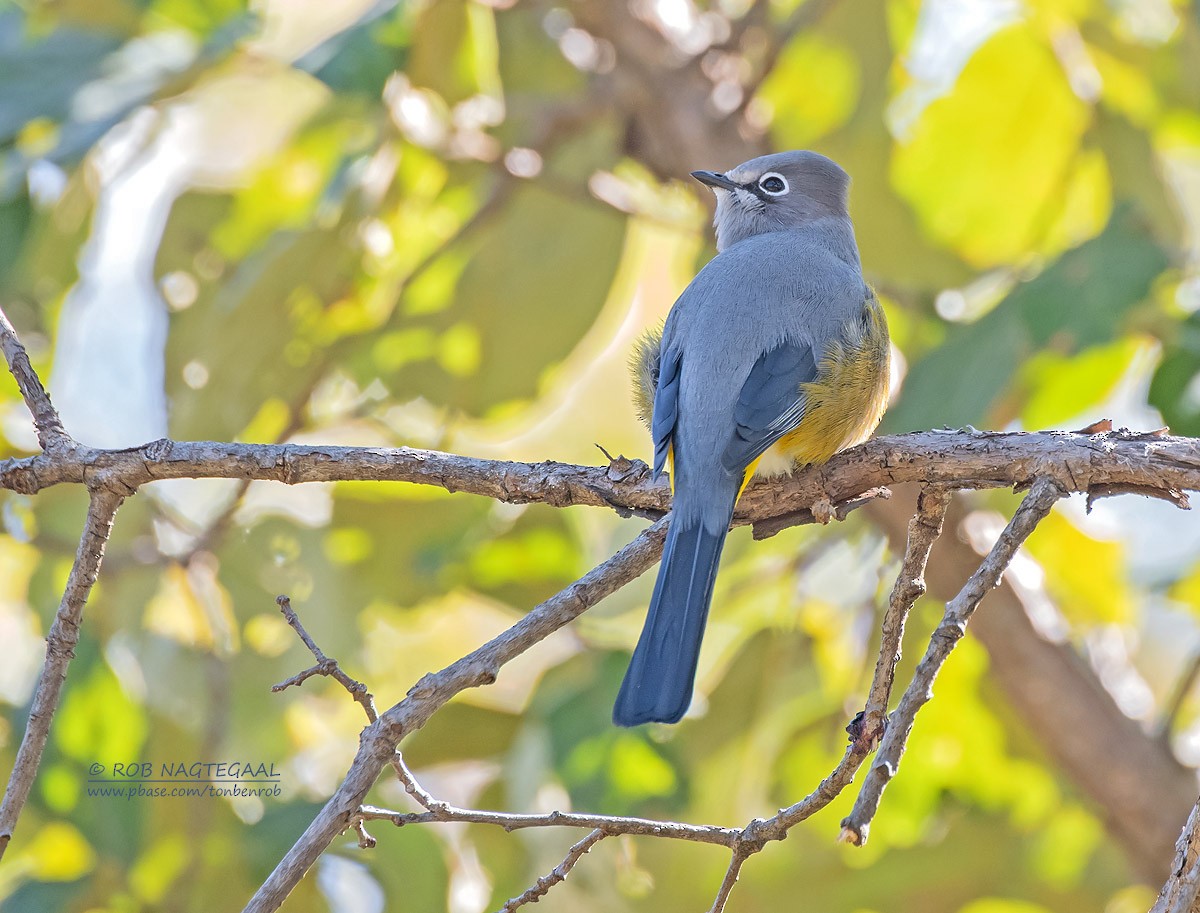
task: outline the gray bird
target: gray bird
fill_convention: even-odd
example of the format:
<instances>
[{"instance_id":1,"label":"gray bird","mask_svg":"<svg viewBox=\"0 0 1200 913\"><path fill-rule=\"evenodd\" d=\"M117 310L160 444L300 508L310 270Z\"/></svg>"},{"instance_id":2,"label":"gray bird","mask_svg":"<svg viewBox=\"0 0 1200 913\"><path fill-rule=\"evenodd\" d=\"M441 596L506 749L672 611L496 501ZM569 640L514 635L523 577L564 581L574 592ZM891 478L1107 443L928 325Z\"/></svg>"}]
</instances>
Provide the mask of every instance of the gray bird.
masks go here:
<instances>
[{"instance_id":1,"label":"gray bird","mask_svg":"<svg viewBox=\"0 0 1200 913\"><path fill-rule=\"evenodd\" d=\"M619 726L678 721L690 705L698 658L721 552L737 499L765 456L782 457L784 467L823 463L838 451L867 439L877 425L888 402L889 342L884 312L864 279L847 206L848 176L834 161L810 151L794 151L758 157L727 172L696 171L692 176L715 190L717 256L704 267L673 306L661 333L648 335L634 352L635 399L653 438L655 476L670 462L674 497L670 527L646 622L614 706L613 719Z\"/></svg>"}]
</instances>

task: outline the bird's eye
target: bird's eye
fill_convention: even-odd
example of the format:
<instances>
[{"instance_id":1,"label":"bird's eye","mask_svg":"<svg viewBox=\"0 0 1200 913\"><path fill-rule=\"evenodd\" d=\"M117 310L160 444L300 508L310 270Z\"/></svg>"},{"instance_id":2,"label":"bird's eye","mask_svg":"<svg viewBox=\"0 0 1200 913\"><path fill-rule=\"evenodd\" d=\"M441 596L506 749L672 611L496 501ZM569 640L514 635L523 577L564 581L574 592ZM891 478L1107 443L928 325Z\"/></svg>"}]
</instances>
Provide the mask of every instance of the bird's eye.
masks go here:
<instances>
[{"instance_id":1,"label":"bird's eye","mask_svg":"<svg viewBox=\"0 0 1200 913\"><path fill-rule=\"evenodd\" d=\"M766 193L773 196L779 196L785 194L789 191L789 186L787 180L782 175L773 172L765 175L759 180L759 187Z\"/></svg>"}]
</instances>

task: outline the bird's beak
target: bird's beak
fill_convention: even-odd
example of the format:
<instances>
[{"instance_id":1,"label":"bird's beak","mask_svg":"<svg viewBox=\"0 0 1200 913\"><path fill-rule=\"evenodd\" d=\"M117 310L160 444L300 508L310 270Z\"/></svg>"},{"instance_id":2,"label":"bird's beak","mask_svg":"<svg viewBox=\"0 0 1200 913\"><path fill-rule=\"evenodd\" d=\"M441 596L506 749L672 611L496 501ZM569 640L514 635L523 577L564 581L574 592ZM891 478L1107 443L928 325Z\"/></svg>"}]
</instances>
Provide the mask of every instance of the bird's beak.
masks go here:
<instances>
[{"instance_id":1,"label":"bird's beak","mask_svg":"<svg viewBox=\"0 0 1200 913\"><path fill-rule=\"evenodd\" d=\"M723 174L711 171L702 171L692 171L691 176L700 182L711 187L732 191L738 189L740 185L730 179Z\"/></svg>"}]
</instances>

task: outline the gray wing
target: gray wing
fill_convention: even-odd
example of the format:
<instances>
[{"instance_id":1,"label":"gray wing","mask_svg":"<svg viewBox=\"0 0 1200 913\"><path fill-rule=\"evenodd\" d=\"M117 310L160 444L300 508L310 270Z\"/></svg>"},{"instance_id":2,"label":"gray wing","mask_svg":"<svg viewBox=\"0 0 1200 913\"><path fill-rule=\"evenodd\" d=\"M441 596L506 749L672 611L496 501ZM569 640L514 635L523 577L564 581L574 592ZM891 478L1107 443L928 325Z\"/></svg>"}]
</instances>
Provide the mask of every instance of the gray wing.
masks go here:
<instances>
[{"instance_id":1,"label":"gray wing","mask_svg":"<svg viewBox=\"0 0 1200 913\"><path fill-rule=\"evenodd\" d=\"M657 386L655 391L651 424L651 434L655 449L653 474L656 479L664 469L678 416L678 399L681 368L681 353L677 350L669 350L661 353L658 369Z\"/></svg>"},{"instance_id":2,"label":"gray wing","mask_svg":"<svg viewBox=\"0 0 1200 913\"><path fill-rule=\"evenodd\" d=\"M736 475L745 472L746 468L780 438L797 427L803 418L807 401L801 390L801 384L817 380L817 364L811 344L788 341L761 356L751 370L740 392L734 413L735 430L722 455L722 465L729 472Z\"/></svg>"}]
</instances>

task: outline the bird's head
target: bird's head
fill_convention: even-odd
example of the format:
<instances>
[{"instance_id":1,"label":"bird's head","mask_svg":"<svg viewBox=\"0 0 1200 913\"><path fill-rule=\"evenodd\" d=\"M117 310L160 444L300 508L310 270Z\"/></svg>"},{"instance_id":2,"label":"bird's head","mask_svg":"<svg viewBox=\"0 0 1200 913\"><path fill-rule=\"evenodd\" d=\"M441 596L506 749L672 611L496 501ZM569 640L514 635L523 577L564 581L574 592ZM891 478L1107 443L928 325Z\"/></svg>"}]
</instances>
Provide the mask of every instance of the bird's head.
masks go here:
<instances>
[{"instance_id":1,"label":"bird's head","mask_svg":"<svg viewBox=\"0 0 1200 913\"><path fill-rule=\"evenodd\" d=\"M718 250L722 250L748 237L799 226L823 217L847 217L848 174L829 158L810 151L791 151L754 158L726 172L695 171L692 176L713 189L717 199L715 222Z\"/></svg>"}]
</instances>

